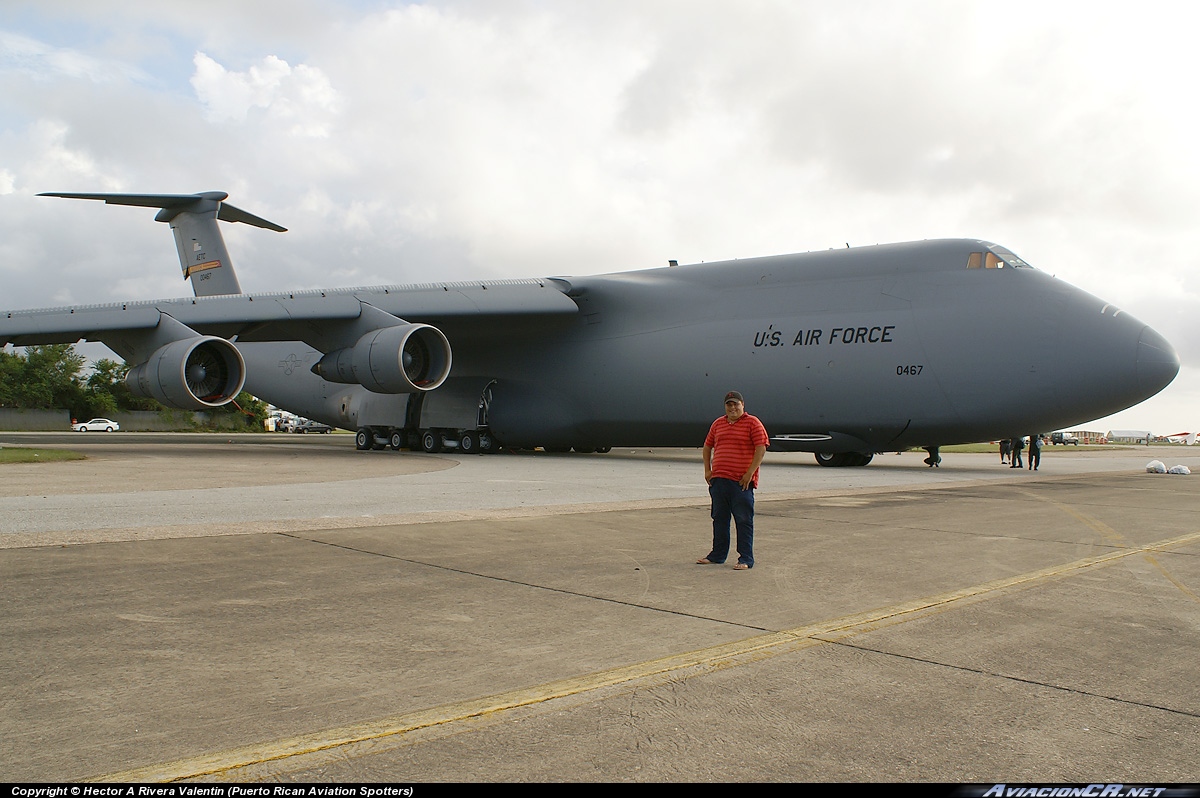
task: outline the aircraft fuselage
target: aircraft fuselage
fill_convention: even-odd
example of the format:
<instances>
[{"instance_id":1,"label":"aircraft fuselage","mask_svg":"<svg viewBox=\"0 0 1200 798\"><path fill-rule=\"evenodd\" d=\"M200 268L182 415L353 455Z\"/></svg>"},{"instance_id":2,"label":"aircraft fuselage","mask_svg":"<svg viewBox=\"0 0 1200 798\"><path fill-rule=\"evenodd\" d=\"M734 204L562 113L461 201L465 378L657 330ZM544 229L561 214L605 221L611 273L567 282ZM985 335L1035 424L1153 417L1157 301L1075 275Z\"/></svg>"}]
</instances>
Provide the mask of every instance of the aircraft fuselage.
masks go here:
<instances>
[{"instance_id":1,"label":"aircraft fuselage","mask_svg":"<svg viewBox=\"0 0 1200 798\"><path fill-rule=\"evenodd\" d=\"M1155 331L1111 305L1029 266L999 248L972 240L944 240L743 260L550 281L575 302L579 313L485 327L430 316L419 319L443 329L454 352L453 377L492 383L487 423L500 442L513 447L697 446L730 389L743 392L748 410L763 420L777 449L822 452L871 452L995 439L1064 427L1121 410L1161 390L1179 370L1175 352ZM363 421L353 413L370 404L394 426L403 426L407 398L373 395L358 386L333 385L308 371L320 353L301 344L240 344L248 366L247 390L267 400L330 424L352 427ZM992 250L1011 257L997 268L970 268L973 252L985 257Z\"/></svg>"}]
</instances>

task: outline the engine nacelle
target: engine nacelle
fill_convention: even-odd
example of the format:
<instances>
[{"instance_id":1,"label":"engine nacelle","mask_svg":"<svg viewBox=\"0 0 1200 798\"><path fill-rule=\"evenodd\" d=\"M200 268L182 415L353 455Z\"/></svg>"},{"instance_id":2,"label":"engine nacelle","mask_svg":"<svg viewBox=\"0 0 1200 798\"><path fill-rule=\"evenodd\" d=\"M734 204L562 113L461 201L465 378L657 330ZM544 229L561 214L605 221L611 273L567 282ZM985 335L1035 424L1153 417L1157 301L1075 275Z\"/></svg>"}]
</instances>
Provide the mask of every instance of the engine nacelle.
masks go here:
<instances>
[{"instance_id":1,"label":"engine nacelle","mask_svg":"<svg viewBox=\"0 0 1200 798\"><path fill-rule=\"evenodd\" d=\"M125 380L127 386L134 395L155 399L165 405L181 409L200 410L221 406L234 399L241 390L245 381L245 364L241 354L233 344L222 338L211 336L199 336L175 341L159 349L145 362L129 370Z\"/></svg>"},{"instance_id":2,"label":"engine nacelle","mask_svg":"<svg viewBox=\"0 0 1200 798\"><path fill-rule=\"evenodd\" d=\"M353 347L327 353L312 368L312 372L328 381L349 384L358 384L375 393L388 394L415 393L433 390L442 384L449 374L452 360L449 342L439 329L426 324L403 324L374 330L361 337Z\"/></svg>"}]
</instances>

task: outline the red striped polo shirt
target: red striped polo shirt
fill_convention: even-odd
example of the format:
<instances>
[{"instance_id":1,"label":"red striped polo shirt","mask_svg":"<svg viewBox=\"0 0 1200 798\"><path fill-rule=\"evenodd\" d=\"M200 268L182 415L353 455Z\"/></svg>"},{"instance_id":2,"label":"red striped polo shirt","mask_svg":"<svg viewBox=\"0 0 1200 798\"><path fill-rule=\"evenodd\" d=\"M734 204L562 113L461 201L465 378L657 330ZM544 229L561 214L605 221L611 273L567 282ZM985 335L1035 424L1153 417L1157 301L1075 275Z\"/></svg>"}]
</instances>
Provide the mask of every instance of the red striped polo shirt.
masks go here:
<instances>
[{"instance_id":1,"label":"red striped polo shirt","mask_svg":"<svg viewBox=\"0 0 1200 798\"><path fill-rule=\"evenodd\" d=\"M756 447L760 445L769 447L769 437L759 418L745 412L735 423L730 424L726 416L718 417L710 427L704 446L712 448L712 476L719 477L739 482L753 461ZM757 487L760 470L756 469L751 482L751 487Z\"/></svg>"}]
</instances>

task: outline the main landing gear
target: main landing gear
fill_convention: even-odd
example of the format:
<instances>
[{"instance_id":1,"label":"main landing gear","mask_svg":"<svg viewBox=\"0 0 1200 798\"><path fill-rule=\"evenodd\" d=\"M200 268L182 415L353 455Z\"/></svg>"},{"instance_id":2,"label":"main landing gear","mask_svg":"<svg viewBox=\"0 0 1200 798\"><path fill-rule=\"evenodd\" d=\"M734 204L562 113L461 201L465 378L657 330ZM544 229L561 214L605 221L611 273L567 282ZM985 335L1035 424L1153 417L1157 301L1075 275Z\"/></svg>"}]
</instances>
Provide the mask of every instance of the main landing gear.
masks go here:
<instances>
[{"instance_id":1,"label":"main landing gear","mask_svg":"<svg viewBox=\"0 0 1200 798\"><path fill-rule=\"evenodd\" d=\"M500 444L485 429L459 430L438 428L409 431L397 428L377 427L361 427L356 430L355 445L358 451L390 449L397 451L403 448L430 453L457 451L464 454L489 454L499 451Z\"/></svg>"}]
</instances>

